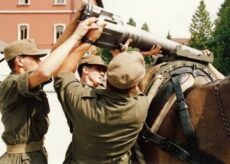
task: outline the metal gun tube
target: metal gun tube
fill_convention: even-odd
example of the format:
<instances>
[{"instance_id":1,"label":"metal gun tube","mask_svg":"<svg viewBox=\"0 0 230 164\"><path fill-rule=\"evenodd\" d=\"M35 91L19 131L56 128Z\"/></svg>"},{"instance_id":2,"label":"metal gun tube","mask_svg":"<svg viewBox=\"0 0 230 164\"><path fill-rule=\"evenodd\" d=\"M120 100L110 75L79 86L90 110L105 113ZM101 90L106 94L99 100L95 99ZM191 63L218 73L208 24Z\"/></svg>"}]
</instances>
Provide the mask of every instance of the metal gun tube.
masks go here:
<instances>
[{"instance_id":1,"label":"metal gun tube","mask_svg":"<svg viewBox=\"0 0 230 164\"><path fill-rule=\"evenodd\" d=\"M102 19L107 22L107 24L103 31L102 35L101 36L97 41L95 45L99 47L113 49L120 49L122 45L126 42L126 40L130 38L133 40L130 45L132 47L138 48L142 50L149 50L153 45L157 45L157 44L161 45L162 49L164 49L170 51L174 51L176 52L178 47L180 47L180 50L188 52L190 54L199 56L203 54L203 52L199 50L181 44L170 40L165 38L161 38L151 33L137 28L124 23L120 17L119 16L107 11L103 8L101 8L97 6L87 6L86 10L83 13L83 20L87 17L93 16L98 17Z\"/></svg>"},{"instance_id":2,"label":"metal gun tube","mask_svg":"<svg viewBox=\"0 0 230 164\"><path fill-rule=\"evenodd\" d=\"M161 45L162 48L167 50L170 51L175 51L178 46L180 46L182 50L185 50L190 52L190 54L199 55L203 54L202 51L181 44L170 40L165 38L161 38L149 32L142 30L140 30L132 26L123 24L125 25L121 26L119 25L115 25L111 23L107 23L107 25L101 37L98 41L98 43L99 41L101 46L112 43L113 46L110 48L118 48L118 46L120 46L125 43L125 42L128 38L132 38L133 40L130 45L130 46L138 48L142 50L149 50L153 45L157 45L157 44ZM107 36L108 38L108 39L105 40L109 42L107 43L103 43L103 42ZM110 40L109 38L110 36L111 38ZM106 47L109 48L111 47Z\"/></svg>"}]
</instances>

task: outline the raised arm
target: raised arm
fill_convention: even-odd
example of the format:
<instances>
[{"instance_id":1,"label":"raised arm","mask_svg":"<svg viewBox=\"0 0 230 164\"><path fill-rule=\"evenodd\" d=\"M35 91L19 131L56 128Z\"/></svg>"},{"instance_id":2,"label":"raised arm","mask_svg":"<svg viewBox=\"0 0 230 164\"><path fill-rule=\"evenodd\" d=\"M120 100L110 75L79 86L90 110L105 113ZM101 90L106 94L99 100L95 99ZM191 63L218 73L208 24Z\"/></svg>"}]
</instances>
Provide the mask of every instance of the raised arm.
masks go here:
<instances>
[{"instance_id":1,"label":"raised arm","mask_svg":"<svg viewBox=\"0 0 230 164\"><path fill-rule=\"evenodd\" d=\"M33 88L39 85L43 82L48 80L61 65L65 59L74 47L76 47L80 44L81 40L86 34L89 30L98 28L96 27L94 23L96 20L96 18L92 17L85 20L78 24L77 28L75 30L70 36L68 39L67 39L59 46L49 55L48 55L46 59L40 63L39 67L30 74L29 81L30 88Z\"/></svg>"},{"instance_id":2,"label":"raised arm","mask_svg":"<svg viewBox=\"0 0 230 164\"><path fill-rule=\"evenodd\" d=\"M141 51L141 53L144 57L149 56L155 56L161 53L161 46L159 45L154 45L149 49L151 50L145 51ZM117 55L123 51L128 51L129 45L133 40L131 38L127 39L127 40L121 49L122 50L116 50L118 49L111 51L113 57Z\"/></svg>"},{"instance_id":3,"label":"raised arm","mask_svg":"<svg viewBox=\"0 0 230 164\"><path fill-rule=\"evenodd\" d=\"M71 72L75 73L77 67L81 58L85 53L92 45L89 43L82 43L77 47L75 48L65 60L62 65L55 74L54 76L56 76L58 74L65 72ZM100 36L102 33L103 29L106 24L104 21L99 20L95 25L97 26L97 29L93 29L88 31L87 36L88 39L86 39L92 41L90 42L95 42Z\"/></svg>"},{"instance_id":4,"label":"raised arm","mask_svg":"<svg viewBox=\"0 0 230 164\"><path fill-rule=\"evenodd\" d=\"M148 51L141 51L141 52L144 57L147 56L155 56L161 53L161 46L159 45L153 45L153 47Z\"/></svg>"}]
</instances>

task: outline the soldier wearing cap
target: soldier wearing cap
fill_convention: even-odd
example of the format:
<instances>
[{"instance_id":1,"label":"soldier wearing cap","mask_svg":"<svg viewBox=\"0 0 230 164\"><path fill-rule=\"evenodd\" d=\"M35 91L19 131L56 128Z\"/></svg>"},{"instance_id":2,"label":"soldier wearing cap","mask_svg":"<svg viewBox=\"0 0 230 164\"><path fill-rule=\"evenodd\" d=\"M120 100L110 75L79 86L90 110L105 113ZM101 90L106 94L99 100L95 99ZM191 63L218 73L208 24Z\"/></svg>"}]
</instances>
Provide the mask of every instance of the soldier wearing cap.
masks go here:
<instances>
[{"instance_id":1,"label":"soldier wearing cap","mask_svg":"<svg viewBox=\"0 0 230 164\"><path fill-rule=\"evenodd\" d=\"M36 69L36 68L40 62L40 58L46 55L46 52L39 50L34 41L35 40L29 39L17 41L12 43L7 46L4 51L4 57L8 64L12 72L2 83L0 87L1 92L0 99L1 104L0 109L2 116L2 121L5 127L5 130L2 136L3 140L7 145L7 153L0 158L0 163L14 163L22 161L22 162L30 159L30 155L25 154L28 148L28 152L40 150L37 154L42 154L35 157L40 161L45 164L46 158L46 152L43 146L43 137L47 131L48 127L48 119L49 107L47 99L45 93L41 91L40 86L36 87L34 91L31 90L29 86L31 82L29 78L30 75L29 72ZM36 126L32 129L30 129L32 125ZM32 113L34 113L34 118L32 114Z\"/></svg>"},{"instance_id":2,"label":"soldier wearing cap","mask_svg":"<svg viewBox=\"0 0 230 164\"><path fill-rule=\"evenodd\" d=\"M42 89L43 83L50 79L53 73L58 69L73 47L79 45L81 39L87 32L89 30L97 28L93 23L97 20L94 18L89 18L79 23L79 24L71 36L42 61L39 58L47 54L46 53L38 49L34 41L35 40L28 39L17 41L10 44L5 48L4 52L5 58L12 72L0 85L0 111L2 115L2 121L5 129L2 135L2 139L6 144L7 152L0 157L0 164L18 164L22 163L35 164L47 164L47 154L43 144L44 136L48 130L49 122L48 118L49 108L48 102L45 94Z\"/></svg>"},{"instance_id":3,"label":"soldier wearing cap","mask_svg":"<svg viewBox=\"0 0 230 164\"><path fill-rule=\"evenodd\" d=\"M149 104L146 96L139 92L136 94L132 94L139 82L145 76L145 63L142 55L138 52L125 52L115 56L109 64L107 70L107 85L105 89L85 88L80 82L75 79L74 73L82 55L81 50L77 48L74 52L72 52L64 62L61 68L56 73L54 79L54 87L64 111L73 125L73 135L71 144L69 148L69 153L65 160L64 164L75 163L129 163L130 150L136 141L138 134L141 130L146 117ZM88 36L88 40L95 41L95 40ZM82 46L89 44L90 43L82 43ZM94 30L90 33L97 32L99 30Z\"/></svg>"},{"instance_id":4,"label":"soldier wearing cap","mask_svg":"<svg viewBox=\"0 0 230 164\"><path fill-rule=\"evenodd\" d=\"M77 70L80 77L80 81L85 88L104 88L105 86L106 79L105 74L107 67L100 56L92 55L87 55L81 58L78 68ZM68 125L69 125L70 131L72 134L73 130L73 126L70 119L68 117L66 113L65 113ZM66 156L67 158L70 154L71 156L71 142L68 149L68 151L66 152ZM88 54L89 50L88 52L85 54Z\"/></svg>"},{"instance_id":5,"label":"soldier wearing cap","mask_svg":"<svg viewBox=\"0 0 230 164\"><path fill-rule=\"evenodd\" d=\"M107 67L100 56L90 55L85 55L87 56L83 56L79 63L78 68L77 70L80 77L80 81L85 88L89 88L87 87L94 88L104 88L105 86L106 79L105 78L105 74ZM70 121L67 116L67 121L69 125L71 133L73 131L73 127L71 121Z\"/></svg>"},{"instance_id":6,"label":"soldier wearing cap","mask_svg":"<svg viewBox=\"0 0 230 164\"><path fill-rule=\"evenodd\" d=\"M78 67L78 73L80 77L80 82L86 86L96 88L100 86L104 87L105 85L105 74L107 67L100 56L90 55L86 55L81 59L79 64Z\"/></svg>"}]
</instances>

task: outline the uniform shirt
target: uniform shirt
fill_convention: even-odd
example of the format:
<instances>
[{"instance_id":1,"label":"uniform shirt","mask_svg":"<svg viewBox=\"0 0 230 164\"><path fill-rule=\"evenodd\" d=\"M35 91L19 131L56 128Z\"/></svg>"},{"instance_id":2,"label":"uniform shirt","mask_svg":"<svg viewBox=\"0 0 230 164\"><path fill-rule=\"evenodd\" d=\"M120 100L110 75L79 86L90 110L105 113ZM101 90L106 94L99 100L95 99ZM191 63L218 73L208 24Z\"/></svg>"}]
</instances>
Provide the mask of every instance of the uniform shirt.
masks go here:
<instances>
[{"instance_id":1,"label":"uniform shirt","mask_svg":"<svg viewBox=\"0 0 230 164\"><path fill-rule=\"evenodd\" d=\"M64 113L66 117L67 121L67 123L70 129L70 133L74 132L73 131L73 126L70 120L66 114L67 113ZM82 83L83 87L86 88L92 88L93 90L93 87L87 84ZM103 89L105 88L101 85L100 85L96 88L99 89ZM64 109L64 111L65 111L65 110Z\"/></svg>"},{"instance_id":2,"label":"uniform shirt","mask_svg":"<svg viewBox=\"0 0 230 164\"><path fill-rule=\"evenodd\" d=\"M2 135L2 138L6 144L11 145L18 144L22 144L34 142L43 140L44 136L48 129L49 122L48 118L49 108L48 102L45 93L39 87L31 91L29 87L28 81L29 73L25 73L21 74L11 74L1 83L0 88L0 111L2 115L2 121L5 129Z\"/></svg>"},{"instance_id":3,"label":"uniform shirt","mask_svg":"<svg viewBox=\"0 0 230 164\"><path fill-rule=\"evenodd\" d=\"M73 73L63 73L55 78L54 86L65 113L72 123L73 125L73 136L71 145L72 151L72 162L97 163L109 163L120 158L129 151L134 144L140 131L141 130L147 114L148 106L147 98L142 93L135 96L130 96L109 91L102 89L85 88L80 82L76 81Z\"/></svg>"}]
</instances>

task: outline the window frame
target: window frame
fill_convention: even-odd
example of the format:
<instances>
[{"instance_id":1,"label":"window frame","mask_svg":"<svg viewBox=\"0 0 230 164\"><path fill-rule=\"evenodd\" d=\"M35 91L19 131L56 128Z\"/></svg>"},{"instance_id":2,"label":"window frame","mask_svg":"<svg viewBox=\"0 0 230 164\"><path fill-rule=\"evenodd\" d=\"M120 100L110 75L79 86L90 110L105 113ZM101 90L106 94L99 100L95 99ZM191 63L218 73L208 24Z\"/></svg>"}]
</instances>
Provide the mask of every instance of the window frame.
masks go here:
<instances>
[{"instance_id":1,"label":"window frame","mask_svg":"<svg viewBox=\"0 0 230 164\"><path fill-rule=\"evenodd\" d=\"M23 23L19 24L18 23L17 32L17 40L28 39L29 37L29 24ZM21 38L22 34L21 33L21 28L22 26L26 26L27 31L26 32L26 38Z\"/></svg>"},{"instance_id":2,"label":"window frame","mask_svg":"<svg viewBox=\"0 0 230 164\"><path fill-rule=\"evenodd\" d=\"M65 30L66 26L66 24L60 23L56 23L58 24L54 24L54 28L53 39L53 43L56 43L58 39L56 36L57 36L57 28L58 26L62 26L63 28L62 34ZM59 35L59 37L60 37L60 36Z\"/></svg>"},{"instance_id":3,"label":"window frame","mask_svg":"<svg viewBox=\"0 0 230 164\"><path fill-rule=\"evenodd\" d=\"M68 0L62 0L64 2L59 3L61 2L57 2L61 0L55 0L54 0L54 5L66 5L67 1Z\"/></svg>"},{"instance_id":4,"label":"window frame","mask_svg":"<svg viewBox=\"0 0 230 164\"><path fill-rule=\"evenodd\" d=\"M23 0L18 0L18 5L30 5L30 0ZM26 1L28 2L26 3L25 1Z\"/></svg>"}]
</instances>

